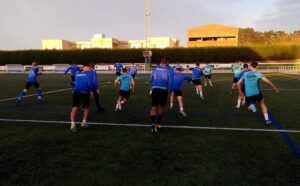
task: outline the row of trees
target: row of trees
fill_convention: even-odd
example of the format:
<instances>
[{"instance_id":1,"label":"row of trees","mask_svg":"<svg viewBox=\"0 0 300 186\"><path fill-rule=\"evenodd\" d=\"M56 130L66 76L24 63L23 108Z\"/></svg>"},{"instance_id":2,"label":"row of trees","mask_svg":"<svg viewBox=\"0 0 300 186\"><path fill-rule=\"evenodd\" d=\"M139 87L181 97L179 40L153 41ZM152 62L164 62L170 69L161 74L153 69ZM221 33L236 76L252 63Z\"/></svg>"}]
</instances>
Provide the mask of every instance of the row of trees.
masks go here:
<instances>
[{"instance_id":1,"label":"row of trees","mask_svg":"<svg viewBox=\"0 0 300 186\"><path fill-rule=\"evenodd\" d=\"M185 48L163 49L153 49L152 63L157 63L162 57L166 57L172 62L180 61L186 63L203 62L201 63L210 62L221 62L248 61L259 60L257 61L272 60L287 60L300 59L300 45L260 45L262 46L240 47L219 47L197 48ZM70 64L75 61L78 63L114 63L116 62L131 63L129 62L140 63L145 61L142 55L143 49L91 49L89 50L35 50L13 51L0 51L0 65L11 64L31 64L32 61L37 61L41 64Z\"/></svg>"},{"instance_id":2,"label":"row of trees","mask_svg":"<svg viewBox=\"0 0 300 186\"><path fill-rule=\"evenodd\" d=\"M300 44L300 30L295 31L291 33L287 33L283 31L272 31L274 30L262 32L256 31L252 28L241 28L239 31L239 45L241 46L262 45L272 45L293 44Z\"/></svg>"}]
</instances>

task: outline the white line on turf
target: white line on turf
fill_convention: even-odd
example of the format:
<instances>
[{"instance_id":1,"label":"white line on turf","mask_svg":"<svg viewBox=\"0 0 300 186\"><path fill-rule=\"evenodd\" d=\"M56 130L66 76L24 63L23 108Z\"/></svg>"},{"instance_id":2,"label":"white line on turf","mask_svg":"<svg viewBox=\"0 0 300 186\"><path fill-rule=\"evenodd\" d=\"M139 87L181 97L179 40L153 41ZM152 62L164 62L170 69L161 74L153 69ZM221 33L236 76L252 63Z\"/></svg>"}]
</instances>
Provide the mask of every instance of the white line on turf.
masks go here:
<instances>
[{"instance_id":1,"label":"white line on turf","mask_svg":"<svg viewBox=\"0 0 300 186\"><path fill-rule=\"evenodd\" d=\"M73 89L71 88L67 88L63 89L55 90L51 91L43 92L43 95L48 94L49 94L65 91ZM19 97L15 97L11 98L8 98L0 100L0 102L11 101L11 100L15 100ZM30 97L37 96L37 94L31 94L29 95L25 95L24 98L26 97ZM109 81L107 82L99 83L99 85L109 84L113 82ZM146 78L144 77L137 77L139 78L134 78L137 79Z\"/></svg>"},{"instance_id":2,"label":"white line on turf","mask_svg":"<svg viewBox=\"0 0 300 186\"><path fill-rule=\"evenodd\" d=\"M278 90L282 91L300 91L300 89L291 89L290 89L283 88ZM274 89L260 89L263 90L270 91Z\"/></svg>"},{"instance_id":3,"label":"white line on turf","mask_svg":"<svg viewBox=\"0 0 300 186\"><path fill-rule=\"evenodd\" d=\"M287 130L271 129L267 129L247 128L238 128L218 127L210 127L190 126L180 126L164 125L163 128L183 129L187 129L204 130L211 130L230 131L237 131L256 132L277 132L296 133L300 133L300 130ZM70 124L70 121L58 121L38 120L34 120L14 119L8 119L0 118L0 122L17 122L36 123L44 123L51 124L49 123L58 124ZM108 126L127 127L150 127L150 125L142 124L126 124L110 123L90 122L88 122L89 125ZM79 122L76 123L79 124Z\"/></svg>"}]
</instances>

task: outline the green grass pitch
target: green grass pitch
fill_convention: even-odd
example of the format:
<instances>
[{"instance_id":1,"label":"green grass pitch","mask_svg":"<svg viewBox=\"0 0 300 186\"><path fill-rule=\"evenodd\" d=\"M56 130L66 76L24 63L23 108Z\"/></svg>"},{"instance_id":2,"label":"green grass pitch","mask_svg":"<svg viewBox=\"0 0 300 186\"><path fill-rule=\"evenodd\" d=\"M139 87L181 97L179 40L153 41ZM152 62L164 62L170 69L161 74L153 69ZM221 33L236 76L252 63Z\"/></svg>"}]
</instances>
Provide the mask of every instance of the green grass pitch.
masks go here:
<instances>
[{"instance_id":1,"label":"green grass pitch","mask_svg":"<svg viewBox=\"0 0 300 186\"><path fill-rule=\"evenodd\" d=\"M137 79L136 93L130 97L128 104L124 106L122 112L114 112L117 95L113 86L114 75L99 75L100 83L112 82L100 85L100 95L101 105L107 109L104 113L97 113L95 106L92 101L92 110L89 121L108 123L137 124L149 124L149 127L93 126L87 129L80 129L75 134L70 132L69 125L52 123L48 124L13 122L0 122L0 185L146 185L300 185L300 160L296 158L279 132L260 132L209 130L181 129L162 128L158 136L151 135L149 114L151 103L147 95L150 89L149 76L140 74ZM166 114L162 121L163 125L213 127L270 129L277 129L274 125L265 125L259 106L257 113L248 113L245 108L235 109L237 93L230 95L230 89L232 78L232 74L213 74L214 87L204 87L204 101L197 97L192 84L185 83L183 88L185 111L189 117L183 118L178 112L177 101L173 110L167 109ZM16 97L23 88L27 74L0 74L1 89L0 93L0 119L48 120L53 121L69 121L69 113L71 108L72 94L70 90L62 91L44 95L44 103L39 103L35 97L26 97L19 107L15 106L15 100L1 101L3 99ZM300 130L300 76L273 74L267 74L277 87L283 90L278 96L269 90L264 90L263 94L269 110L285 129ZM69 79L60 74L45 74L38 79L44 92L68 88L67 84ZM294 141L296 145L300 146L300 133L288 133L289 137ZM33 87L27 94L33 94L37 92ZM269 89L262 82L261 89ZM81 119L82 115L78 113L77 122Z\"/></svg>"}]
</instances>

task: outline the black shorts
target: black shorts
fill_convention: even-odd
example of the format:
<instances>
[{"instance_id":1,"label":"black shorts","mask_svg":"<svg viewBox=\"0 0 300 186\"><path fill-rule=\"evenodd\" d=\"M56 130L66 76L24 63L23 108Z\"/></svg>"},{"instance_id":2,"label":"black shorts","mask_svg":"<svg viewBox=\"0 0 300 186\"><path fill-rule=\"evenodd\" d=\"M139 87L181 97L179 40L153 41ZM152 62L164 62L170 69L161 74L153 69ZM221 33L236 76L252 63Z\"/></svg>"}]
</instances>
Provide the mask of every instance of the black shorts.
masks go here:
<instances>
[{"instance_id":1,"label":"black shorts","mask_svg":"<svg viewBox=\"0 0 300 186\"><path fill-rule=\"evenodd\" d=\"M32 85L33 86L36 88L40 88L40 86L38 82L27 82L25 86L25 89L29 89Z\"/></svg>"},{"instance_id":2,"label":"black shorts","mask_svg":"<svg viewBox=\"0 0 300 186\"><path fill-rule=\"evenodd\" d=\"M207 79L211 79L211 75L205 75L203 76Z\"/></svg>"},{"instance_id":3,"label":"black shorts","mask_svg":"<svg viewBox=\"0 0 300 186\"><path fill-rule=\"evenodd\" d=\"M236 77L233 78L233 83L237 83L238 82L238 78Z\"/></svg>"},{"instance_id":4,"label":"black shorts","mask_svg":"<svg viewBox=\"0 0 300 186\"><path fill-rule=\"evenodd\" d=\"M131 75L133 79L135 78L136 74L133 74Z\"/></svg>"},{"instance_id":5,"label":"black shorts","mask_svg":"<svg viewBox=\"0 0 300 186\"><path fill-rule=\"evenodd\" d=\"M121 75L121 72L116 72L116 75L119 76Z\"/></svg>"},{"instance_id":6,"label":"black shorts","mask_svg":"<svg viewBox=\"0 0 300 186\"><path fill-rule=\"evenodd\" d=\"M174 90L173 92L178 98L178 96L182 96L182 91L180 90Z\"/></svg>"},{"instance_id":7,"label":"black shorts","mask_svg":"<svg viewBox=\"0 0 300 186\"><path fill-rule=\"evenodd\" d=\"M73 95L73 107L78 107L83 106L84 108L89 106L90 104L90 94L88 93L74 92Z\"/></svg>"},{"instance_id":8,"label":"black shorts","mask_svg":"<svg viewBox=\"0 0 300 186\"><path fill-rule=\"evenodd\" d=\"M245 85L244 83L241 87L241 91L245 94Z\"/></svg>"},{"instance_id":9,"label":"black shorts","mask_svg":"<svg viewBox=\"0 0 300 186\"><path fill-rule=\"evenodd\" d=\"M74 82L75 80L75 76L71 75L71 81Z\"/></svg>"},{"instance_id":10,"label":"black shorts","mask_svg":"<svg viewBox=\"0 0 300 186\"><path fill-rule=\"evenodd\" d=\"M130 91L126 91L120 90L119 93L120 96L124 98L129 99L130 95Z\"/></svg>"},{"instance_id":11,"label":"black shorts","mask_svg":"<svg viewBox=\"0 0 300 186\"><path fill-rule=\"evenodd\" d=\"M164 89L155 88L153 89L152 90L152 106L159 106L164 107L166 104L168 95L168 91Z\"/></svg>"},{"instance_id":12,"label":"black shorts","mask_svg":"<svg viewBox=\"0 0 300 186\"><path fill-rule=\"evenodd\" d=\"M192 83L195 85L201 85L201 80L199 79L195 79L197 80L192 80Z\"/></svg>"},{"instance_id":13,"label":"black shorts","mask_svg":"<svg viewBox=\"0 0 300 186\"><path fill-rule=\"evenodd\" d=\"M249 107L250 103L256 104L254 103L259 102L260 104L261 100L262 102L263 96L260 92L260 94L254 96L246 97L246 102Z\"/></svg>"}]
</instances>

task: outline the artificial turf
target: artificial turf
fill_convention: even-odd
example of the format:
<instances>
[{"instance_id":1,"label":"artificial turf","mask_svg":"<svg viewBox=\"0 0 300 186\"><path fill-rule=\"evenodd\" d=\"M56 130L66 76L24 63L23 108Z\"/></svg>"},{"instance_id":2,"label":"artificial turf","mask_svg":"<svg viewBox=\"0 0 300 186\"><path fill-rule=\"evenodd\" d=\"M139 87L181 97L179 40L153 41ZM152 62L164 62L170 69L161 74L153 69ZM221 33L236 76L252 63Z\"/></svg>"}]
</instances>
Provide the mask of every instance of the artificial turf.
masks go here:
<instances>
[{"instance_id":1,"label":"artificial turf","mask_svg":"<svg viewBox=\"0 0 300 186\"><path fill-rule=\"evenodd\" d=\"M92 126L88 129L80 129L76 134L69 132L69 125L55 124L44 124L12 122L0 122L0 185L299 185L300 160L296 158L288 145L279 132L256 132L177 129L162 128L158 136L151 135L149 113L151 104L148 94L150 89L149 76L140 74L136 80L137 84L136 93L132 96L122 112L115 112L114 108L117 95L112 83L100 84L100 95L101 105L107 109L104 113L98 113L92 103L92 110L89 120L95 122L132 124L130 123L149 124L149 128L101 126ZM185 118L178 113L177 101L173 110L167 109L162 125L245 128L276 129L275 125L265 125L260 109L255 113L248 113L245 108L235 109L237 94L229 94L232 79L231 74L213 74L214 87L204 87L204 101L197 97L192 84L186 83L183 88L185 111L189 117ZM21 105L17 107L14 100L1 102L2 99L16 97L23 88L26 78L26 74L0 74L1 89L0 94L0 119L25 119L60 121L68 121L72 102L72 91L68 90L44 95L44 103L39 103L35 97L25 98ZM266 74L282 91L278 96L269 90L264 90L263 94L269 110L285 129L299 130L300 77L280 74ZM38 79L44 92L68 88L68 80L62 74L45 74ZM100 83L113 82L115 76L99 74ZM289 137L294 141L296 145L300 146L300 133L289 133ZM35 93L35 89L31 89L28 94ZM76 121L80 121L81 116L80 112ZM268 88L261 83L261 89Z\"/></svg>"}]
</instances>

